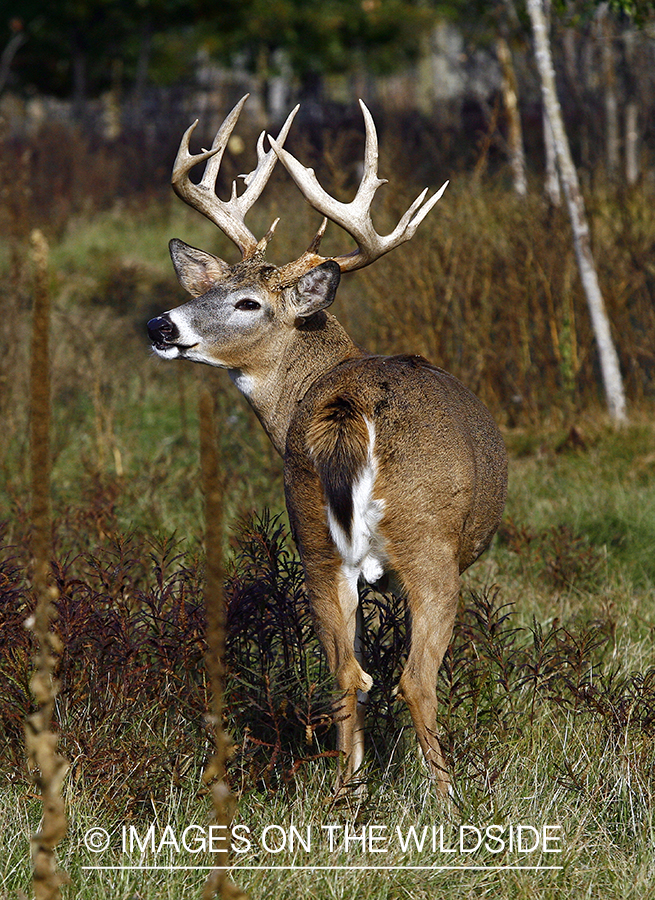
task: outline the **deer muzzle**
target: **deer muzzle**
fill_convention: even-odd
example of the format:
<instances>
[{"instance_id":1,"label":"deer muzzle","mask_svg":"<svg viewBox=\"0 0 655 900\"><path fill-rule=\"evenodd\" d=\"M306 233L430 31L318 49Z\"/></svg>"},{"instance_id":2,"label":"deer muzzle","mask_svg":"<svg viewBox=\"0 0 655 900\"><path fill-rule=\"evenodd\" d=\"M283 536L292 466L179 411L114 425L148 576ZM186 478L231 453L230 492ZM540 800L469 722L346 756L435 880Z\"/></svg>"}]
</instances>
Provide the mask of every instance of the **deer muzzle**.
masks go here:
<instances>
[{"instance_id":1,"label":"deer muzzle","mask_svg":"<svg viewBox=\"0 0 655 900\"><path fill-rule=\"evenodd\" d=\"M147 328L150 339L156 349L165 349L176 343L180 336L177 326L173 323L167 313L163 315L152 319L147 324Z\"/></svg>"}]
</instances>

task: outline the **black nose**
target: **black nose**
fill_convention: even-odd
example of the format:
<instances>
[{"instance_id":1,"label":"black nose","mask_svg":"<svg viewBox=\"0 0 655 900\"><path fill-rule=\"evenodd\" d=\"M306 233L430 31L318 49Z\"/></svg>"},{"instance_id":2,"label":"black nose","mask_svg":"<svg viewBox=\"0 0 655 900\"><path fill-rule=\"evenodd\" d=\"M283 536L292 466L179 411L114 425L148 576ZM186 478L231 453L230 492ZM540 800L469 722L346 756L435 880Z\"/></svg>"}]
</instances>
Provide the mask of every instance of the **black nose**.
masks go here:
<instances>
[{"instance_id":1,"label":"black nose","mask_svg":"<svg viewBox=\"0 0 655 900\"><path fill-rule=\"evenodd\" d=\"M147 328L150 339L156 345L164 345L168 343L174 343L179 336L179 332L176 326L170 319L166 313L165 315L151 319L147 324Z\"/></svg>"}]
</instances>

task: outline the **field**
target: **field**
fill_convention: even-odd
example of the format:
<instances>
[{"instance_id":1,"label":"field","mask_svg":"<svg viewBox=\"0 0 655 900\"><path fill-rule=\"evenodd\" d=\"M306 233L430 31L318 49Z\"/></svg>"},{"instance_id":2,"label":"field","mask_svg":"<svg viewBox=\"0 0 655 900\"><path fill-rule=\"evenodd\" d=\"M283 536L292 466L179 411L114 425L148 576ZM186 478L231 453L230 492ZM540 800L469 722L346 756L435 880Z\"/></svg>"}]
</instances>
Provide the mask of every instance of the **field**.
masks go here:
<instances>
[{"instance_id":1,"label":"field","mask_svg":"<svg viewBox=\"0 0 655 900\"><path fill-rule=\"evenodd\" d=\"M233 826L233 879L252 897L385 898L449 896L645 898L655 880L653 804L655 785L655 441L653 372L655 339L655 206L649 184L625 194L593 179L587 192L595 249L626 380L631 424L616 431L603 412L595 352L564 213L543 207L536 180L527 202L510 196L502 173L477 178L462 171L412 242L342 284L334 310L361 343L378 352L421 352L456 374L485 400L501 425L511 459L507 513L491 548L464 578L457 631L440 673L441 739L453 770L454 798L445 805L434 797L417 756L409 718L392 697L405 650L406 623L401 598L367 593L363 600L371 631L366 650L376 681L370 704L367 799L334 806L329 795L336 764L328 717L332 686L305 607L300 569L285 523L280 463L249 409L221 372L153 359L143 327L148 318L183 301L165 250L171 236L233 259L232 250L198 217L152 184L111 200L97 186L119 176L80 142L70 185L49 196L43 185L57 164L56 140L43 136L50 158L31 147L33 185L19 165L13 182L5 181L0 262L5 287L1 328L0 545L0 898L30 891L29 836L38 824L41 806L24 766L23 721L32 704L28 687L32 645L23 624L30 612L29 349L34 278L29 235L39 227L48 241L51 318L53 574L59 590L57 631L63 642L55 718L70 769L64 787L70 828L57 856L71 880L64 896L130 898L200 896L210 857L204 850L211 804L200 774L210 748L204 652L202 495L198 471L198 391L208 384L216 399L225 497L229 673L226 722L235 744L228 775L237 803ZM302 252L317 225L281 175L251 228L262 234L279 208L295 210L282 218L270 255L275 263ZM379 206L383 226L419 188L391 143L380 172L398 171L399 196ZM348 193L335 168L319 174Z\"/></svg>"}]
</instances>

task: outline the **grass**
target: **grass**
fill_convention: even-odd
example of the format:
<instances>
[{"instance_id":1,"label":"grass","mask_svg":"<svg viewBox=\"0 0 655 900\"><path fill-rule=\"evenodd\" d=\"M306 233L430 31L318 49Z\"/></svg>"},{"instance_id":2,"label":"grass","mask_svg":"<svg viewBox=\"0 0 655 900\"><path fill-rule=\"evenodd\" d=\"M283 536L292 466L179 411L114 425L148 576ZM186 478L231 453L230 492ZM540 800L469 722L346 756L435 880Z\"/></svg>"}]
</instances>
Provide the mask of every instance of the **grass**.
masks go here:
<instances>
[{"instance_id":1,"label":"grass","mask_svg":"<svg viewBox=\"0 0 655 900\"><path fill-rule=\"evenodd\" d=\"M596 610L611 608L622 618L620 632L628 632L635 645L643 641L646 656L653 633L652 598L655 581L654 559L655 527L653 484L654 439L651 421L636 414L634 424L626 431L618 431L581 416L574 447L568 435L556 432L533 444L533 451L514 460L506 519L530 527L522 542L521 579L525 579L540 569L548 581L549 567L553 592L551 603L559 598L557 613L567 618L594 602ZM524 597L521 604L529 614L539 615L539 592L532 599ZM507 437L511 452L513 440L520 449L524 435ZM558 529L566 529L560 533L560 548L553 544ZM558 562L563 570L558 574L554 569Z\"/></svg>"},{"instance_id":2,"label":"grass","mask_svg":"<svg viewBox=\"0 0 655 900\"><path fill-rule=\"evenodd\" d=\"M387 898L397 896L430 897L441 891L451 896L474 897L482 892L509 898L602 896L636 898L649 896L653 868L652 831L646 787L634 775L634 760L614 747L598 746L565 729L553 732L545 721L507 753L502 781L492 793L470 795L460 812L439 804L425 787L418 765L408 761L402 775L392 783L373 783L369 800L351 810L333 809L325 802L330 782L322 766L291 795L248 796L234 819L234 846L246 851L234 855L236 881L253 896L282 896ZM74 880L69 896L92 897L101 894L119 898L199 894L203 873L184 871L113 872L83 870L83 866L161 865L166 866L208 865L207 855L175 850L171 833L181 845L184 829L195 825L193 836L207 833L207 802L174 792L162 802L153 804L145 822L126 821L119 812L85 798L79 782L68 798L71 815L70 835L61 848L61 863ZM562 827L549 833L561 839L549 845L562 853L459 851L460 825L479 826L483 833L490 825L529 825L543 833L543 825ZM28 880L28 869L25 862L28 828L34 828L36 804L14 789L6 789L5 831L12 835L4 868L7 892ZM155 824L155 847L159 847L166 826L170 826L169 838L158 852L140 853L136 844L121 851L121 829L132 827L143 843L149 824ZM555 871L497 870L429 871L409 868L423 866L562 866ZM93 855L84 846L84 835L95 826L111 832L110 849ZM577 758L577 787L574 791L558 769L564 743L569 756ZM427 826L427 841L421 853L413 841L403 850L411 825L419 837ZM298 840L290 850L291 825L305 841L310 837L311 849L308 853ZM322 867L317 870L274 871L273 866L305 866ZM394 871L357 871L360 866L397 866ZM477 837L471 829L464 829L467 849ZM437 828L436 853L432 848L432 826ZM487 840L487 846L496 851L500 844ZM363 832L367 838L365 850L360 839ZM604 777L600 783L588 770ZM248 866L272 867L252 870Z\"/></svg>"},{"instance_id":3,"label":"grass","mask_svg":"<svg viewBox=\"0 0 655 900\"><path fill-rule=\"evenodd\" d=\"M311 864L332 870L239 870L234 877L252 896L385 898L449 896L519 898L647 898L653 881L655 546L655 434L650 363L652 274L646 251L655 236L650 198L628 197L638 228L617 215L619 200L606 195L591 204L631 399L631 426L616 432L602 413L594 357L564 223L547 215L534 197L526 208L505 197L500 181L476 190L462 181L447 192L449 207L412 244L342 286L337 312L373 350L426 352L483 394L503 428L510 455L510 487L505 520L489 552L466 574L458 629L440 676L441 734L454 771L455 799L445 806L435 798L416 755L412 726L391 695L404 654L405 624L399 598L368 596L367 617L378 624L366 649L379 674L369 717L368 798L334 807L329 796L335 765L328 719L331 686L303 601L300 568L284 529L281 465L252 414L225 377L205 368L161 363L150 356L143 323L183 299L169 269L165 244L172 235L232 258L230 249L181 205L149 194L142 203L79 205L53 219L51 230L53 385L53 506L56 572L62 595L59 626L65 640L57 718L71 770L66 782L70 834L60 849L61 866L72 876L65 897L134 898L200 896L204 874L192 871L89 871L83 866L126 864L119 840L122 826L180 835L188 825L206 826L211 803L199 775L208 749L202 607L202 501L198 477L198 382L209 383L217 397L227 500L230 627L228 722L236 744L229 777L239 800L235 823L249 827L253 846L233 859L242 866ZM0 669L4 742L0 747L0 898L29 890L28 840L40 811L22 764L21 721L30 704L26 687L31 645L22 624L30 607L26 376L31 274L19 255L24 236L15 224L0 244L0 264L8 286L3 333L0 522L4 523L0 577ZM562 826L561 871L420 871L411 865L551 863L545 854L402 851L396 829L445 827L450 840L462 826ZM388 835L385 854L329 845L327 824ZM303 210L285 235L282 221L272 256L281 260L312 232L313 217ZM265 851L261 835L288 833L291 826L312 834L312 850ZM168 846L146 860L191 865L207 857ZM84 835L95 826L111 832L110 848L95 855L84 846ZM353 867L381 861L400 870L360 872Z\"/></svg>"},{"instance_id":4,"label":"grass","mask_svg":"<svg viewBox=\"0 0 655 900\"><path fill-rule=\"evenodd\" d=\"M630 545L636 556L605 542L580 541L581 531L563 535L561 542L575 551L568 557L550 530L566 521L578 485L582 502L595 484L597 497L611 495L623 481L621 467L648 447L648 425L636 425L618 437L609 427L587 428L587 449L561 450L561 433L548 433L512 459L507 523L488 555L471 572L455 644L442 676L443 722L455 771L456 801L444 806L433 796L417 758L408 718L387 711L385 693L374 699L382 721L370 734L368 764L369 797L357 805L331 807L329 794L335 761L319 755L331 746L329 733L319 723L310 748L303 748L302 721L287 712L300 696L288 682L280 648L269 657L266 684L257 676L258 640L271 649L271 636L258 636L256 619L248 618L246 602L275 600L274 610L292 601L299 579L292 556L286 559L273 526L243 532L230 589L242 627L233 629L233 656L244 664L233 690L231 727L239 750L232 767L232 783L240 798L235 823L248 826L252 847L232 859L239 866L330 866L328 871L240 869L233 878L253 896L363 897L429 897L438 892L469 898L484 891L502 897L647 897L652 879L653 740L651 700L642 691L652 680L653 587L638 563L649 543ZM82 705L72 694L61 716L67 734L65 750L74 767L66 786L71 831L60 852L61 865L73 878L65 896L155 897L199 894L204 873L192 871L90 871L82 866L135 864L134 854L120 852L120 828L134 826L141 839L154 822L158 843L167 824L179 842L188 825L206 829L209 802L199 776L204 744L178 718L189 689L170 685L159 704L132 693L141 664L136 657L133 665L121 667L125 695L134 697L125 719L120 691L112 705L101 677ZM562 855L525 853L403 851L397 830L446 827L445 848L456 846L460 824L486 828L492 825L562 826ZM190 565L190 557L135 542L119 571L115 558L100 556L109 538L96 535L92 546L97 584L92 606L97 609L112 578L148 591L162 583L166 592L188 583L181 565ZM3 890L9 897L28 884L27 841L39 808L18 770L4 784L0 806L9 836L2 860ZM571 672L572 648L564 649L564 627L580 647L589 633L593 636L580 670L582 683L599 687L595 697L579 692L578 703L560 703L551 679ZM260 843L268 825L272 840L288 834L291 825L312 835L312 850L267 851ZM167 845L138 863L185 866L207 864L206 857ZM409 866L455 865L563 865L562 870L424 871ZM363 851L358 841L342 844L346 824L353 833L387 837L384 854ZM84 834L96 826L112 834L110 849L95 855L84 847ZM493 580L501 586L489 609L471 603L469 591ZM633 504L641 503L648 481L627 478L622 489ZM88 562L72 560L71 585L91 584ZM541 688L525 666L539 658L538 641L543 645ZM567 505L546 504L554 483L566 488ZM270 764L276 727L282 734L277 763ZM306 659L315 659L316 641L304 636ZM358 871L354 866L401 866L394 871ZM172 758L173 747L190 756L191 768ZM579 570L579 559L591 560L592 574ZM308 680L327 690L318 670ZM330 849L328 825L336 825L334 849ZM159 716L162 706L173 713L167 725ZM502 672L510 673L511 690L503 688ZM106 707L104 723L91 717ZM188 600L198 596L189 580ZM112 500L100 491L100 506ZM92 719L83 731L81 715Z\"/></svg>"}]
</instances>

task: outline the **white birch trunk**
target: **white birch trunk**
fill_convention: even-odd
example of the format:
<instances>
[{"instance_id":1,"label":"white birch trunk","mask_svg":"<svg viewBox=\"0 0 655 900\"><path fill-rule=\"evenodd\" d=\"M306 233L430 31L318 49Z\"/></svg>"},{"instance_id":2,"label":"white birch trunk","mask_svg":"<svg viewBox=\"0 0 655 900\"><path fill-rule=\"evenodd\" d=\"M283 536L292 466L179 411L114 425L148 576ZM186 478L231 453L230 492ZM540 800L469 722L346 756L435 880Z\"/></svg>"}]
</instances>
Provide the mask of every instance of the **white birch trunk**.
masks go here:
<instances>
[{"instance_id":1,"label":"white birch trunk","mask_svg":"<svg viewBox=\"0 0 655 900\"><path fill-rule=\"evenodd\" d=\"M544 193L549 204L553 207L559 207L561 202L561 192L556 160L555 147L551 127L546 110L544 105L542 116L543 136L545 160L545 172ZM550 21L551 4L550 0L545 0L544 7L544 12L547 30L550 31ZM566 54L567 62L575 55L569 52L574 48L569 47Z\"/></svg>"},{"instance_id":2,"label":"white birch trunk","mask_svg":"<svg viewBox=\"0 0 655 900\"><path fill-rule=\"evenodd\" d=\"M589 230L584 205L563 122L555 85L555 78L549 39L541 0L526 0L533 31L536 60L541 82L543 100L549 119L555 145L558 167L572 226L577 262L590 314L598 350L603 382L609 413L616 423L626 422L626 403L618 357L614 344L591 250Z\"/></svg>"},{"instance_id":3,"label":"white birch trunk","mask_svg":"<svg viewBox=\"0 0 655 900\"><path fill-rule=\"evenodd\" d=\"M543 110L543 129L545 160L545 176L544 191L547 199L551 206L559 207L561 202L561 195L559 175L557 169L555 145L549 119L545 109Z\"/></svg>"}]
</instances>

